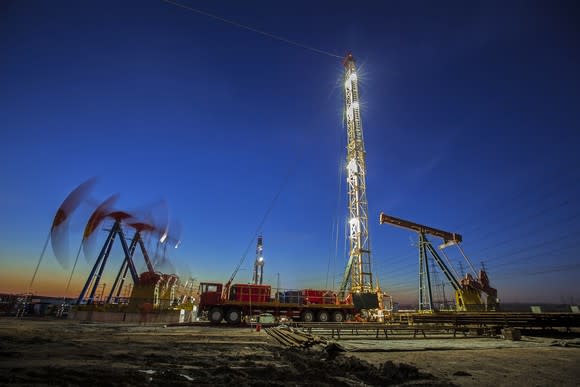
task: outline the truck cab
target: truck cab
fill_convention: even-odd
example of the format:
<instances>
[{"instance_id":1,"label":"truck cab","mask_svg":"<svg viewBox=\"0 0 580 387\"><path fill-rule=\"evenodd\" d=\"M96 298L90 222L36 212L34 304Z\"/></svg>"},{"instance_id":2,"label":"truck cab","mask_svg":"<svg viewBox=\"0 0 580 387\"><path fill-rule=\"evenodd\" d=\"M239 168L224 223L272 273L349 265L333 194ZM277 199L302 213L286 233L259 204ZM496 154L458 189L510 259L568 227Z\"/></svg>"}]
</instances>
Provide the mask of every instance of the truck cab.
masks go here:
<instances>
[{"instance_id":1,"label":"truck cab","mask_svg":"<svg viewBox=\"0 0 580 387\"><path fill-rule=\"evenodd\" d=\"M220 303L223 285L220 283L200 283L200 307L202 308L206 305L215 305Z\"/></svg>"}]
</instances>

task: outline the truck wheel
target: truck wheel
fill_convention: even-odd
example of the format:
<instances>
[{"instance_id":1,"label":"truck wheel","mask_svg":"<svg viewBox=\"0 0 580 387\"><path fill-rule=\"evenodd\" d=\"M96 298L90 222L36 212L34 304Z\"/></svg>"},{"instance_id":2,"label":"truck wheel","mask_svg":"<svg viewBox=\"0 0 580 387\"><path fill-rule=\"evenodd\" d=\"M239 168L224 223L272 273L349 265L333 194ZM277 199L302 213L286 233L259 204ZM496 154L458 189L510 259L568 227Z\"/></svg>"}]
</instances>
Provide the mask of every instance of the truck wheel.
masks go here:
<instances>
[{"instance_id":1,"label":"truck wheel","mask_svg":"<svg viewBox=\"0 0 580 387\"><path fill-rule=\"evenodd\" d=\"M322 310L318 312L317 317L317 321L322 322L328 322L329 318L329 315L327 311L323 310Z\"/></svg>"},{"instance_id":2,"label":"truck wheel","mask_svg":"<svg viewBox=\"0 0 580 387\"><path fill-rule=\"evenodd\" d=\"M230 324L239 324L241 321L242 314L240 310L236 308L231 308L233 309L229 309L226 313L226 321Z\"/></svg>"},{"instance_id":3,"label":"truck wheel","mask_svg":"<svg viewBox=\"0 0 580 387\"><path fill-rule=\"evenodd\" d=\"M339 311L334 311L336 312L333 312L331 317L331 321L334 322L340 323L344 321L344 317L343 313Z\"/></svg>"},{"instance_id":4,"label":"truck wheel","mask_svg":"<svg viewBox=\"0 0 580 387\"><path fill-rule=\"evenodd\" d=\"M214 307L210 310L209 314L209 318L210 322L214 324L218 324L221 323L222 319L223 319L224 315L222 308L218 307Z\"/></svg>"},{"instance_id":5,"label":"truck wheel","mask_svg":"<svg viewBox=\"0 0 580 387\"><path fill-rule=\"evenodd\" d=\"M313 322L314 320L314 314L312 311L308 310L307 310L302 313L301 320L304 322Z\"/></svg>"}]
</instances>

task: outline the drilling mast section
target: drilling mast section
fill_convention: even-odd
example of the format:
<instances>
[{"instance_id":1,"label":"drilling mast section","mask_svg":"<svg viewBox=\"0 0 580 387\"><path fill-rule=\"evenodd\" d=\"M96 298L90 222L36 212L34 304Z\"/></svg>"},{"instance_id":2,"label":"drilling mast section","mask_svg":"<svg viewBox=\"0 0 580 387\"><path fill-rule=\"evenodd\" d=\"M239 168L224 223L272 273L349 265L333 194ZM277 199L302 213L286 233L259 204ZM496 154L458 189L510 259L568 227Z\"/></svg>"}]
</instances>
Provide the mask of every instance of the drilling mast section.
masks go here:
<instances>
[{"instance_id":1,"label":"drilling mast section","mask_svg":"<svg viewBox=\"0 0 580 387\"><path fill-rule=\"evenodd\" d=\"M349 257L340 288L340 295L344 298L350 290L350 294L370 293L374 292L371 268L371 256L368 227L368 206L366 194L366 155L364 144L360 110L358 83L355 61L352 54L348 54L344 61L345 70L344 79L345 114L347 129L347 173L349 220L349 240L350 244Z\"/></svg>"},{"instance_id":2,"label":"drilling mast section","mask_svg":"<svg viewBox=\"0 0 580 387\"><path fill-rule=\"evenodd\" d=\"M254 265L253 282L254 285L263 285L263 269L264 265L263 248L263 238L260 234L257 239L256 256Z\"/></svg>"}]
</instances>

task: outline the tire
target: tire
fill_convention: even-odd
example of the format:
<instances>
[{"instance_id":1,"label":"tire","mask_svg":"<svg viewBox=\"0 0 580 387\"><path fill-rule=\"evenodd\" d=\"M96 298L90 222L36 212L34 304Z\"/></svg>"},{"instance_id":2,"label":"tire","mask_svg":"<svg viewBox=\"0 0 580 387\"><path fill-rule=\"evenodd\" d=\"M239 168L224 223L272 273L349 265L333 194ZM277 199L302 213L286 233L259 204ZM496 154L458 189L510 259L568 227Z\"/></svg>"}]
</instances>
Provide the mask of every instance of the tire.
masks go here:
<instances>
[{"instance_id":1,"label":"tire","mask_svg":"<svg viewBox=\"0 0 580 387\"><path fill-rule=\"evenodd\" d=\"M229 309L226 313L226 321L230 324L238 324L240 323L242 318L242 311L236 308L231 308L233 309Z\"/></svg>"},{"instance_id":2,"label":"tire","mask_svg":"<svg viewBox=\"0 0 580 387\"><path fill-rule=\"evenodd\" d=\"M314 315L313 311L307 310L306 310L302 312L301 318L302 322L313 322L314 320Z\"/></svg>"},{"instance_id":3,"label":"tire","mask_svg":"<svg viewBox=\"0 0 580 387\"><path fill-rule=\"evenodd\" d=\"M343 313L339 311L336 311L332 313L331 317L331 321L333 322L340 323L344 321L344 315Z\"/></svg>"},{"instance_id":4,"label":"tire","mask_svg":"<svg viewBox=\"0 0 580 387\"><path fill-rule=\"evenodd\" d=\"M322 310L317 313L317 321L320 322L328 322L329 320L329 314L327 311L323 310Z\"/></svg>"},{"instance_id":5,"label":"tire","mask_svg":"<svg viewBox=\"0 0 580 387\"><path fill-rule=\"evenodd\" d=\"M223 309L220 307L213 307L210 311L208 316L211 323L215 324L219 324L223 320L224 314Z\"/></svg>"}]
</instances>

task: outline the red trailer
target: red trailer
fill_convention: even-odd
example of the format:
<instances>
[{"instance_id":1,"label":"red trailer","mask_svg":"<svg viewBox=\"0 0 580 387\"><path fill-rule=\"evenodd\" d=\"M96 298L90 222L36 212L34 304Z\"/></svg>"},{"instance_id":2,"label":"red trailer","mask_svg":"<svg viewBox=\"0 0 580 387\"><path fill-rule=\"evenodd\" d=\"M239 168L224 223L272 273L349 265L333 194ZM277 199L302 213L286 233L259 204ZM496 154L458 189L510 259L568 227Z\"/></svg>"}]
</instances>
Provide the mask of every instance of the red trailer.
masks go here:
<instances>
[{"instance_id":1,"label":"red trailer","mask_svg":"<svg viewBox=\"0 0 580 387\"><path fill-rule=\"evenodd\" d=\"M338 299L336 294L330 291L309 289L304 289L306 290L302 290L302 294L305 304L338 304Z\"/></svg>"},{"instance_id":2,"label":"red trailer","mask_svg":"<svg viewBox=\"0 0 580 387\"><path fill-rule=\"evenodd\" d=\"M237 284L236 284L231 287L230 299L233 301L250 302L266 302L270 301L271 291L271 286L267 285L238 284Z\"/></svg>"},{"instance_id":3,"label":"red trailer","mask_svg":"<svg viewBox=\"0 0 580 387\"><path fill-rule=\"evenodd\" d=\"M200 313L206 313L210 322L217 324L224 320L231 324L237 324L241 322L244 316L250 316L268 312L278 318L282 317L307 322L317 321L322 322L342 322L356 313L354 305L337 302L337 296L328 291L308 289L298 292L303 296L283 299L279 296L288 292L277 292L273 297L270 285L235 284L230 286L230 291L220 283L205 283L200 283L200 300L199 309ZM299 293L295 290L290 293Z\"/></svg>"}]
</instances>

